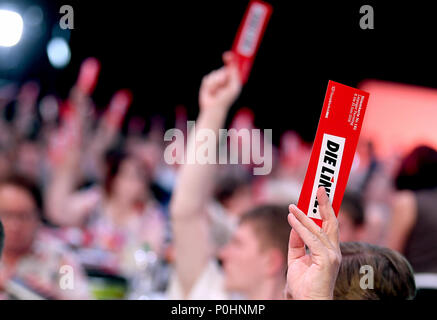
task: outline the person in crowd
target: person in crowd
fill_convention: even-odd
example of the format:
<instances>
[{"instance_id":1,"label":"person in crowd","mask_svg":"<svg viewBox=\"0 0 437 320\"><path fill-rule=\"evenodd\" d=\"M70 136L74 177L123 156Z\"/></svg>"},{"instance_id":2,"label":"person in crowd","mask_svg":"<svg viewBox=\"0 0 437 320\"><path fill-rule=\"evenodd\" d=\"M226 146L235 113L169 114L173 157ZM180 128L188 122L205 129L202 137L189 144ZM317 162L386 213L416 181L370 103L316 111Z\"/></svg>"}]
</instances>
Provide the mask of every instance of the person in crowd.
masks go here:
<instances>
[{"instance_id":1,"label":"person in crowd","mask_svg":"<svg viewBox=\"0 0 437 320\"><path fill-rule=\"evenodd\" d=\"M181 168L170 207L173 231L175 258L174 273L170 282L169 295L170 299L227 299L233 297L242 297L246 299L283 299L286 281L285 274L287 267L287 243L290 236L290 228L286 222L287 210L280 206L269 205L259 206L242 215L229 243L220 252L216 251L211 239L212 222L208 213L213 196L216 167L212 165L195 164L184 164ZM196 130L210 129L217 135L226 118L229 109L241 91L241 84L235 57L230 53L224 53L225 66L207 75L202 82L199 95L200 112L196 125ZM297 288L299 281L288 281L289 293L295 298L332 298L333 284L335 280L336 264L340 258L334 244L331 249L335 254L334 260L325 260L326 256L313 262L324 266L322 273L307 270L312 258L306 255L303 239L308 240L308 230L301 224L309 222L299 214L299 221L292 220L290 224L294 224L299 232L292 232L292 243L295 254L289 257L289 280L298 275L309 274L305 281L320 280L321 289L315 288L311 285L305 290ZM192 132L188 139L187 154L193 154L198 142ZM325 245L311 241L310 245L316 253ZM218 254L223 264L222 270L214 259ZM334 232L330 237L335 238L336 227L332 225L328 232ZM325 268L325 262L331 265Z\"/></svg>"},{"instance_id":2,"label":"person in crowd","mask_svg":"<svg viewBox=\"0 0 437 320\"><path fill-rule=\"evenodd\" d=\"M66 171L56 173L50 183L47 196L49 216L52 222L60 226L81 228L89 236L85 243L81 243L78 245L98 249L111 253L113 257L111 264L113 271L130 277L135 270L134 251L146 246L158 254L163 254L166 232L165 219L158 205L149 191L147 175L137 158L118 150L109 150L105 157L105 164L106 172L102 187L94 186L87 189L75 191L73 182L74 170L65 167Z\"/></svg>"},{"instance_id":3,"label":"person in crowd","mask_svg":"<svg viewBox=\"0 0 437 320\"><path fill-rule=\"evenodd\" d=\"M17 287L46 298L66 298L79 299L89 297L84 273L70 249L92 253L94 258L111 257L100 261L104 268L136 281L138 274L136 257L141 259L140 249L152 250L161 258L173 261L173 271L168 288L168 297L172 299L221 299L236 298L259 299L359 299L414 298L415 284L418 288L416 299L437 293L437 245L434 240L437 229L435 202L437 198L437 151L428 147L418 147L404 159L395 180L396 192L393 198L391 217L389 221L393 164L385 158L377 159L369 143L368 162L361 160L361 166L369 169L351 180L347 190L357 190L359 195L346 193L337 220L322 187L317 194L324 222L321 229L294 205L287 207L280 204L297 202L311 149L295 132L285 132L279 150L273 149L273 171L267 176L250 177L252 165L166 164L162 156L165 144L162 140L164 125L162 119L151 120L151 130L146 138L142 133L144 121L127 129L126 137L122 137L121 125L132 99L129 89L119 90L110 101L107 109L99 118L91 98L101 65L95 58L84 61L78 79L65 102L53 96L37 103L41 88L34 82L25 83L21 88L0 89L0 247L4 245L0 263L0 289L3 297L17 297ZM195 130L210 129L218 137L231 107L241 92L242 86L235 57L232 53L225 53L223 67L203 78L199 94L200 110ZM360 286L360 268L362 262L373 267L376 289L364 291ZM251 111L243 110L231 125L236 129L255 128ZM62 266L73 266L75 290L62 289L63 277ZM188 136L186 157L195 156L201 143L192 133ZM386 246L405 255L414 270L414 280L408 262L396 252L354 241L365 241ZM186 113L179 110L176 127L186 131ZM28 179L32 178L44 192L43 202ZM67 238L73 247L68 250L62 240ZM172 237L171 250L166 250L166 241ZM163 211L170 211L171 223L167 218ZM10 175L11 170L27 177ZM386 280L380 274L389 274ZM44 224L40 220L44 211Z\"/></svg>"},{"instance_id":4,"label":"person in crowd","mask_svg":"<svg viewBox=\"0 0 437 320\"><path fill-rule=\"evenodd\" d=\"M318 189L317 197L321 205L320 210L323 221L321 229L301 211L291 204L289 219L292 229L290 237L288 271L286 294L288 298L295 299L299 298L305 299L366 300L410 300L415 298L416 288L413 271L411 266L404 256L394 250L362 242L339 242L339 223L322 187ZM310 252L306 251L304 244L308 246Z\"/></svg>"},{"instance_id":5,"label":"person in crowd","mask_svg":"<svg viewBox=\"0 0 437 320\"><path fill-rule=\"evenodd\" d=\"M406 258L396 251L387 248L360 242L341 242L340 247L342 256L342 260L335 286L334 293L334 299L339 300L408 300L414 299L416 293L416 289L413 270Z\"/></svg>"},{"instance_id":6,"label":"person in crowd","mask_svg":"<svg viewBox=\"0 0 437 320\"><path fill-rule=\"evenodd\" d=\"M170 207L173 235L174 254L175 258L173 276L170 281L169 294L170 299L225 299L230 297L225 284L232 285L232 281L227 281L223 278L221 270L215 259L219 253L210 236L212 228L209 211L213 197L216 166L199 164L196 160L195 164L184 164L180 169ZM246 298L258 299L278 298L282 297L285 280L284 276L286 261L277 245L269 245L266 250L261 250L261 244L257 237L257 233L254 227L255 223L248 223L251 219L243 219L228 246L224 247L220 254L223 260L224 270L229 270L244 285L236 290ZM241 91L241 82L235 59L231 53L224 54L225 66L203 78L199 94L200 113L196 123L196 130L211 129L217 135L224 123L229 109ZM194 154L197 142L196 137L191 133L188 139L187 154ZM248 213L247 216L270 215L273 221L274 213L267 208L264 213ZM232 260L237 257L242 259L245 263L246 269L238 263L234 264ZM266 262L254 269L254 263L262 260ZM238 278L242 275L246 276L244 280ZM259 228L263 229L263 224L259 223ZM258 286L264 287L264 290L259 290ZM262 230L265 234L269 235L268 231ZM234 253L246 253L242 256ZM246 286L251 282L250 287ZM259 278L262 273L263 277Z\"/></svg>"},{"instance_id":7,"label":"person in crowd","mask_svg":"<svg viewBox=\"0 0 437 320\"><path fill-rule=\"evenodd\" d=\"M90 297L84 271L77 261L75 256L62 242L57 239L42 225L41 220L43 212L42 200L38 188L27 178L17 175L11 175L0 180L0 218L4 225L5 238L2 258L0 264L0 290L3 298L33 299L36 295L43 298L60 299L86 299ZM24 292L32 292L25 296Z\"/></svg>"},{"instance_id":8,"label":"person in crowd","mask_svg":"<svg viewBox=\"0 0 437 320\"><path fill-rule=\"evenodd\" d=\"M437 230L437 213L435 209L437 196L437 151L427 146L418 146L409 153L402 161L397 175L395 179L395 186L398 191L393 198L392 213L387 239L387 246L404 254L407 259L411 264L415 273L418 290L418 298L424 296L437 297L437 244L435 237Z\"/></svg>"},{"instance_id":9,"label":"person in crowd","mask_svg":"<svg viewBox=\"0 0 437 320\"><path fill-rule=\"evenodd\" d=\"M100 66L96 59L86 59L82 66L76 85L72 88L66 108L63 114L63 122L56 138L62 143L54 144L52 151L54 160L47 183L45 195L46 213L52 223L60 227L69 228L80 231L83 235L74 245L100 251L107 259L103 262L94 262L109 268L111 272L117 273L131 279L137 268L135 257L136 250L143 249L151 250L159 255L163 254L166 237L166 221L159 204L155 199L150 189L151 177L142 160L136 155L122 147L124 141L121 136L121 125L132 99L130 90L119 90L113 96L106 111L94 126L87 117L94 109L90 95L95 87ZM86 178L91 179L91 185L84 188L80 186Z\"/></svg>"}]
</instances>

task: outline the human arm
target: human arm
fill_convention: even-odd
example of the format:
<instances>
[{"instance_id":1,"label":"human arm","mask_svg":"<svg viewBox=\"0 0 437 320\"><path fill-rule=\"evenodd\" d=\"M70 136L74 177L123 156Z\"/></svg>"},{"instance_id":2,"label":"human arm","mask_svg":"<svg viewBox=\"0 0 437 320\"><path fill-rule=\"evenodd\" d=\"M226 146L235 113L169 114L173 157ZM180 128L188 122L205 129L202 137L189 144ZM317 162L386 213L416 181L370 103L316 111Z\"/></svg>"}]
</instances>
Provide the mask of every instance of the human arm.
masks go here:
<instances>
[{"instance_id":1,"label":"human arm","mask_svg":"<svg viewBox=\"0 0 437 320\"><path fill-rule=\"evenodd\" d=\"M195 164L187 163L183 164L180 170L175 189L170 206L174 239L175 261L175 270L184 294L187 295L213 255L212 249L209 243L209 229L207 213L207 207L211 199L215 168L215 164L201 164L194 160ZM219 129L224 125L228 110L235 101L241 90L241 84L237 67L232 55L228 54L224 56L225 66L211 73L203 78L199 94L200 113L196 122L196 132L205 129L212 130L218 138ZM187 158L195 159L196 149L202 142L197 140L194 134L190 132L187 145Z\"/></svg>"},{"instance_id":2,"label":"human arm","mask_svg":"<svg viewBox=\"0 0 437 320\"><path fill-rule=\"evenodd\" d=\"M294 205L289 205L290 213L288 217L288 221L292 227L289 243L286 295L287 299L304 300L332 300L335 284L341 261L341 253L339 243L339 232L337 219L325 191L323 187L320 187L317 192L317 197L319 204L320 213L323 221L321 228L312 220ZM305 244L308 246L310 253L306 252Z\"/></svg>"}]
</instances>

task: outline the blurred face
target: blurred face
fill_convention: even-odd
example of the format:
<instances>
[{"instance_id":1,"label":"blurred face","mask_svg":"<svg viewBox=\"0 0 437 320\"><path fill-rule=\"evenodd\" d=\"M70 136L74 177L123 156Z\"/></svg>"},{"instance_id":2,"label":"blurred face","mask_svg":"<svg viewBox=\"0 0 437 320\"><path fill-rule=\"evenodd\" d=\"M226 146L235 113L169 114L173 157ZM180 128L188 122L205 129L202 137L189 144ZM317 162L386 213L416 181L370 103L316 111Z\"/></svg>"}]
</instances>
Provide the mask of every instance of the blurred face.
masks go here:
<instances>
[{"instance_id":1,"label":"blurred face","mask_svg":"<svg viewBox=\"0 0 437 320\"><path fill-rule=\"evenodd\" d=\"M338 217L339 229L339 233L340 241L342 242L359 241L359 232L358 228L354 225L352 220L349 215L347 211L341 210L340 211Z\"/></svg>"},{"instance_id":2,"label":"blurred face","mask_svg":"<svg viewBox=\"0 0 437 320\"><path fill-rule=\"evenodd\" d=\"M129 202L145 199L144 198L146 190L145 174L137 160L133 158L128 158L123 161L121 165L118 173L114 180L113 190L113 194L117 197Z\"/></svg>"},{"instance_id":3,"label":"blurred face","mask_svg":"<svg viewBox=\"0 0 437 320\"><path fill-rule=\"evenodd\" d=\"M220 253L220 257L223 261L223 265L225 276L225 285L227 290L231 291L244 293L251 291L256 284L266 275L266 253L261 249L253 227L250 223L242 223L237 229L231 241Z\"/></svg>"},{"instance_id":4,"label":"blurred face","mask_svg":"<svg viewBox=\"0 0 437 320\"><path fill-rule=\"evenodd\" d=\"M4 249L5 253L9 252L13 252L17 254L26 252L31 247L39 225L39 220L36 205L32 197L27 191L12 185L4 185L0 187L0 218L3 224L5 233L5 238Z\"/></svg>"}]
</instances>

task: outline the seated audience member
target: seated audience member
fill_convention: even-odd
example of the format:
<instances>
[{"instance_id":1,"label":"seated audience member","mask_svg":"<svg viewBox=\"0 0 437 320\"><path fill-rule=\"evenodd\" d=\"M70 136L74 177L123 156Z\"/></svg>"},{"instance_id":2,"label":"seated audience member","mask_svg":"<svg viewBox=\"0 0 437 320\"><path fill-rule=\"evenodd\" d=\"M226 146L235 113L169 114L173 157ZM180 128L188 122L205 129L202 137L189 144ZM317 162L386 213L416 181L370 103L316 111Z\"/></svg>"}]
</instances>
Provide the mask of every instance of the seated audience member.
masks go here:
<instances>
[{"instance_id":1,"label":"seated audience member","mask_svg":"<svg viewBox=\"0 0 437 320\"><path fill-rule=\"evenodd\" d=\"M5 241L0 266L0 290L3 298L34 299L36 294L45 298L64 299L85 299L89 297L88 288L83 270L76 262L73 254L41 225L42 211L41 198L37 188L26 178L18 176L11 176L0 180L0 218L4 225ZM73 273L68 276L65 271ZM31 293L24 296L24 292Z\"/></svg>"},{"instance_id":2,"label":"seated audience member","mask_svg":"<svg viewBox=\"0 0 437 320\"><path fill-rule=\"evenodd\" d=\"M105 156L105 175L102 187L98 185L84 190L75 190L75 182L74 169L67 166L62 167L55 172L49 186L47 194L47 211L52 221L60 226L78 228L88 235L78 246L99 250L108 254L108 262L103 263L110 271L131 278L137 270L134 252L139 249L147 246L159 255L163 254L166 231L165 218L149 189L147 174L136 157L117 149L108 151Z\"/></svg>"},{"instance_id":3,"label":"seated audience member","mask_svg":"<svg viewBox=\"0 0 437 320\"><path fill-rule=\"evenodd\" d=\"M236 293L249 299L282 299L285 282L285 278L287 255L287 243L291 229L286 222L287 214L287 207L276 205L263 205L255 208L243 215L240 220L239 225L228 244L221 250L219 256L223 262L224 280L224 287L226 291Z\"/></svg>"},{"instance_id":4,"label":"seated audience member","mask_svg":"<svg viewBox=\"0 0 437 320\"><path fill-rule=\"evenodd\" d=\"M51 164L46 183L45 197L46 213L50 221L66 230L65 238L80 249L81 257L87 266L132 279L137 275L141 264L135 254L139 249L151 250L160 256L164 254L167 228L165 217L151 190L151 177L143 157L139 159L139 153L125 152L129 144L120 148L116 148L127 141L122 138L121 128L132 97L130 90L118 90L109 101L108 107L101 116L97 117L91 95L97 82L100 66L99 61L89 57L82 65L76 85L72 87L66 105L60 116L60 128L53 131L48 138L48 153ZM156 159L156 151L147 153L150 158ZM68 236L70 230L73 237Z\"/></svg>"},{"instance_id":5,"label":"seated audience member","mask_svg":"<svg viewBox=\"0 0 437 320\"><path fill-rule=\"evenodd\" d=\"M390 299L409 300L415 297L416 290L413 271L407 260L400 254L394 250L365 243L355 242L345 242L340 244L342 260L334 291L334 299L345 300L385 300Z\"/></svg>"},{"instance_id":6,"label":"seated audience member","mask_svg":"<svg viewBox=\"0 0 437 320\"><path fill-rule=\"evenodd\" d=\"M387 246L404 254L414 270L416 283L418 289L417 298L428 296L437 298L437 243L436 239L437 227L437 212L436 208L437 202L437 151L427 146L420 146L415 149L402 160L395 182L395 186L398 191L393 200L391 220L389 226L387 241Z\"/></svg>"},{"instance_id":7,"label":"seated audience member","mask_svg":"<svg viewBox=\"0 0 437 320\"><path fill-rule=\"evenodd\" d=\"M349 193L345 193L342 202L338 217L339 226L340 234L340 241L342 242L359 241L363 240L364 236L365 228L365 221L364 210L362 205L361 200L356 194Z\"/></svg>"}]
</instances>

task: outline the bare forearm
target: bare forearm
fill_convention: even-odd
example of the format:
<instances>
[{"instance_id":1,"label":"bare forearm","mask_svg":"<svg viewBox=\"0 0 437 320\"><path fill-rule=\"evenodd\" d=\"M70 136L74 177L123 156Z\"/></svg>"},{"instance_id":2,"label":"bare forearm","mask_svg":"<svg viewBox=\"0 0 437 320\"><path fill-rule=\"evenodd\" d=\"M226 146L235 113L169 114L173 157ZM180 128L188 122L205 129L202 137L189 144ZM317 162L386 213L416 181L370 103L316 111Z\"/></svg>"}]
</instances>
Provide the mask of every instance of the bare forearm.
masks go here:
<instances>
[{"instance_id":1,"label":"bare forearm","mask_svg":"<svg viewBox=\"0 0 437 320\"><path fill-rule=\"evenodd\" d=\"M74 191L79 164L79 152L80 152L74 143L71 147L72 152L68 155L65 155L63 161L55 166L52 170L45 195L45 199L46 211L49 218L55 223L63 226L76 225L77 219L70 212L70 199L74 193Z\"/></svg>"},{"instance_id":2,"label":"bare forearm","mask_svg":"<svg viewBox=\"0 0 437 320\"><path fill-rule=\"evenodd\" d=\"M173 214L180 215L191 215L203 210L211 199L212 183L214 180L216 165L212 164L201 164L196 161L193 164L185 162L180 172L172 201ZM222 109L205 110L200 113L195 127L196 133L203 129L211 129L217 139L219 130L224 124L226 117L226 111ZM186 159L196 159L196 148L205 141L197 141L194 132L190 132L188 140ZM216 139L215 147L218 141Z\"/></svg>"},{"instance_id":3,"label":"bare forearm","mask_svg":"<svg viewBox=\"0 0 437 320\"><path fill-rule=\"evenodd\" d=\"M185 163L181 169L171 204L171 210L176 262L175 263L176 270L181 287L185 296L189 293L206 266L212 254L208 239L209 229L206 213L207 209L207 205L210 200L211 184L215 170L215 164L199 164L196 160L194 164L189 164ZM226 113L215 113L208 111L200 112L196 126L196 131L203 129L211 129L214 133L218 133L219 128L224 124ZM195 132L191 132L188 140L187 153L187 157L191 156L195 157L195 147L200 143L196 141Z\"/></svg>"},{"instance_id":4,"label":"bare forearm","mask_svg":"<svg viewBox=\"0 0 437 320\"><path fill-rule=\"evenodd\" d=\"M211 147L217 149L219 129L223 126L229 109L234 102L241 90L241 85L236 60L228 60L229 64L218 70L212 72L203 78L199 94L199 105L201 110L196 123L195 132L190 132L187 144L187 151L185 161L180 171L170 207L174 239L176 272L185 295L187 295L205 268L213 254L209 239L209 223L207 215L207 207L212 197L212 191L216 164L200 163L197 152L199 146L208 142L208 153Z\"/></svg>"},{"instance_id":5,"label":"bare forearm","mask_svg":"<svg viewBox=\"0 0 437 320\"><path fill-rule=\"evenodd\" d=\"M45 195L46 201L46 211L50 220L51 220L56 224L63 226L74 224L70 220L71 216L68 212L68 197L72 194L73 190L73 185L74 183L70 174L63 172L53 172L53 176L50 182Z\"/></svg>"}]
</instances>

